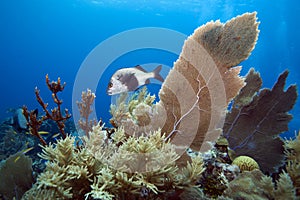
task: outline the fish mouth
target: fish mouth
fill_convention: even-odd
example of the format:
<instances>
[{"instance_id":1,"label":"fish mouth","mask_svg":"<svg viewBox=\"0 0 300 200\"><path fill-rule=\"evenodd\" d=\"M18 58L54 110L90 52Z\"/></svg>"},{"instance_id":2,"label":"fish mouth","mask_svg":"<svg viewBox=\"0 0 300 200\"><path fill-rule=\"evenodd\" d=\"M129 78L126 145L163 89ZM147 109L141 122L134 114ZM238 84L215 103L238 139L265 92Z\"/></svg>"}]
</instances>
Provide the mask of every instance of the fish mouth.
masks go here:
<instances>
[{"instance_id":1,"label":"fish mouth","mask_svg":"<svg viewBox=\"0 0 300 200\"><path fill-rule=\"evenodd\" d=\"M111 91L107 91L107 93L106 91L107 95L110 95L111 97L112 93Z\"/></svg>"}]
</instances>

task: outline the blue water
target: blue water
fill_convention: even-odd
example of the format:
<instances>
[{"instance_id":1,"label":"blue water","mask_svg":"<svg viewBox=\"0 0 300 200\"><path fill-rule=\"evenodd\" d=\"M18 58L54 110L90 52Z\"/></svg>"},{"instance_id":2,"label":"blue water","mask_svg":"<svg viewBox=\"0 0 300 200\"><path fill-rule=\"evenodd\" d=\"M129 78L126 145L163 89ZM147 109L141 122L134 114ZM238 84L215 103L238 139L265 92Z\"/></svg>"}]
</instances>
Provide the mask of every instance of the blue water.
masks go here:
<instances>
[{"instance_id":1,"label":"blue water","mask_svg":"<svg viewBox=\"0 0 300 200\"><path fill-rule=\"evenodd\" d=\"M299 52L296 48L300 46L300 34L299 23L300 3L296 0L276 0L272 1L250 0L189 0L184 2L168 0L162 1L140 1L136 0L126 1L73 0L0 0L0 7L0 89L1 93L0 118L8 116L7 109L27 105L30 110L40 106L36 103L34 92L36 85L40 89L41 95L46 102L52 102L51 96L46 86L44 77L48 73L51 79L59 77L67 83L65 90L60 96L64 101L64 106L72 110L72 98L74 82L77 74L84 61L94 48L107 39L125 31L137 28L150 27L166 28L180 32L186 35L192 34L195 28L211 20L219 20L223 22L243 13L257 11L260 24L260 32L258 42L249 59L240 64L244 67L242 73L246 74L249 68L253 67L260 72L264 82L264 87L272 87L278 76L284 69L289 69L288 84L299 83L300 77L299 67L300 63ZM107 67L102 77L85 77L88 79L100 79L96 91L97 98L96 103L97 116L107 122L110 117L108 110L112 98L105 94L106 86L110 77L116 69L146 63L160 63L166 66L171 66L178 56L173 53L149 48L130 52L117 58L108 66L101 66L101 56L99 56L99 68ZM300 100L291 112L294 116L293 121L289 124L290 130L289 134L293 135L295 130L299 130L300 118ZM157 93L159 86L153 83L150 87L152 91ZM107 51L117 51L119 47L114 46L111 50L108 46Z\"/></svg>"}]
</instances>

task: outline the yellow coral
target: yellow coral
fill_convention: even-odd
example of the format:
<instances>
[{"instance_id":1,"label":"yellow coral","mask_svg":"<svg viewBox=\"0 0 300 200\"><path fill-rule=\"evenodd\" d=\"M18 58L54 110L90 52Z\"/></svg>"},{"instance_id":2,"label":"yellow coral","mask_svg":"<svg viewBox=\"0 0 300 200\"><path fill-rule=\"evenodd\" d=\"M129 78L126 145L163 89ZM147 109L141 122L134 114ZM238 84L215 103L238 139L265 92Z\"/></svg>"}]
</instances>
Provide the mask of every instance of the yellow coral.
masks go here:
<instances>
[{"instance_id":1,"label":"yellow coral","mask_svg":"<svg viewBox=\"0 0 300 200\"><path fill-rule=\"evenodd\" d=\"M255 169L259 169L259 166L257 162L252 158L248 156L238 156L238 157L234 159L232 164L237 165L240 169L242 171L251 171Z\"/></svg>"}]
</instances>

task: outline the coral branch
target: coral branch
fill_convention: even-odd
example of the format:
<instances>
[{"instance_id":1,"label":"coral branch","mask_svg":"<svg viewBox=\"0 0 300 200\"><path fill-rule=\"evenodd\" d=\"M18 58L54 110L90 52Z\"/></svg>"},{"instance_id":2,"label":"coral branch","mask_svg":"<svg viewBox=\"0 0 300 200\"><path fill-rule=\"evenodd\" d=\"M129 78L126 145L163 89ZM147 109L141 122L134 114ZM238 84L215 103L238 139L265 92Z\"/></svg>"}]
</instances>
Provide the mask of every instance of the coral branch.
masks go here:
<instances>
[{"instance_id":1,"label":"coral branch","mask_svg":"<svg viewBox=\"0 0 300 200\"><path fill-rule=\"evenodd\" d=\"M71 117L71 115L68 110L69 109L65 109L65 116L62 115L61 109L61 105L63 101L58 98L57 93L63 91L64 88L66 83L62 84L61 83L60 78L58 78L57 82L53 81L52 80L51 84L47 73L46 78L46 83L49 89L52 93L52 97L55 104L57 104L57 108L51 109L51 113L48 109L48 103L45 103L42 99L40 95L40 92L36 86L35 90L35 94L37 102L41 105L42 108L45 113L46 114L39 119L38 118L38 114L37 109L29 112L26 106L23 106L23 113L27 121L27 125L29 126L31 134L39 138L40 142L45 146L47 144L40 134L39 134L38 130L44 121L49 119L55 121L61 133L63 138L65 138L66 134L64 130L65 126L65 121Z\"/></svg>"},{"instance_id":2,"label":"coral branch","mask_svg":"<svg viewBox=\"0 0 300 200\"><path fill-rule=\"evenodd\" d=\"M38 119L37 116L37 111L35 110L33 110L29 112L26 106L23 106L23 115L25 116L27 123L28 128L29 126L29 131L30 131L32 135L36 136L40 141L42 144L42 145L46 146L47 144L46 142L39 133L38 131L43 121L42 119Z\"/></svg>"},{"instance_id":3,"label":"coral branch","mask_svg":"<svg viewBox=\"0 0 300 200\"><path fill-rule=\"evenodd\" d=\"M50 82L49 78L47 73L46 78L46 83L49 89L52 93L53 102L57 104L57 108L51 109L51 113L47 110L48 104L44 102L40 96L39 91L36 87L35 92L36 98L38 102L42 107L46 115L42 117L42 120L45 120L50 119L56 122L57 125L63 138L65 138L66 134L64 130L65 125L65 121L71 117L71 115L68 111L68 109L65 109L65 116L62 115L61 109L61 105L63 101L58 98L57 93L63 91L66 84L67 83L61 84L61 83L60 77L56 82L54 81Z\"/></svg>"},{"instance_id":4,"label":"coral branch","mask_svg":"<svg viewBox=\"0 0 300 200\"><path fill-rule=\"evenodd\" d=\"M93 105L96 95L90 91L88 88L86 92L83 91L81 97L81 102L77 102L77 105L80 112L80 115L81 119L79 119L78 123L80 127L85 133L86 136L89 136L89 132L92 131L92 127L97 125L97 123L96 119L90 120L89 121L89 116L92 112L91 106Z\"/></svg>"}]
</instances>

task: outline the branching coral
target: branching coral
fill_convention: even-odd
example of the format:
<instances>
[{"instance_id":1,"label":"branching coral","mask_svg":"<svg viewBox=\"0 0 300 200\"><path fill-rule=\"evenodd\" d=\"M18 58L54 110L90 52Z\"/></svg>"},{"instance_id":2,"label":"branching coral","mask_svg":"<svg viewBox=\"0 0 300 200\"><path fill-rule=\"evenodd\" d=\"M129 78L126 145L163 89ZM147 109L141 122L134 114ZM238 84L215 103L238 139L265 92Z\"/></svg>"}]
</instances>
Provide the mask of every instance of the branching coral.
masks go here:
<instances>
[{"instance_id":1,"label":"branching coral","mask_svg":"<svg viewBox=\"0 0 300 200\"><path fill-rule=\"evenodd\" d=\"M45 103L42 99L40 95L40 91L39 91L36 86L35 91L36 99L43 109L44 113L46 114L39 119L38 120L38 115L37 110L34 110L29 112L26 106L23 106L23 113L27 121L27 124L32 135L33 135L39 138L40 142L45 146L47 144L46 142L39 133L38 130L43 122L43 121L48 120L53 120L57 125L63 138L67 136L64 129L66 120L70 118L72 116L71 115L68 111L68 109L65 109L65 116L63 116L61 109L61 105L63 101L59 99L57 94L58 92L62 92L64 90L65 84L61 84L61 81L59 77L57 81L54 81L50 82L49 78L47 73L46 78L46 83L49 89L52 93L52 96L54 103L58 106L53 109L51 109L51 113L48 109L48 103Z\"/></svg>"},{"instance_id":2,"label":"branching coral","mask_svg":"<svg viewBox=\"0 0 300 200\"><path fill-rule=\"evenodd\" d=\"M91 107L94 102L95 97L96 97L94 93L90 92L92 91L88 89L86 92L82 92L81 98L81 102L77 102L77 105L80 112L80 117L81 117L78 122L78 123L80 127L85 133L86 136L88 136L90 131L92 131L92 127L97 124L96 120L89 120L89 117L93 110L92 111Z\"/></svg>"},{"instance_id":3,"label":"branching coral","mask_svg":"<svg viewBox=\"0 0 300 200\"><path fill-rule=\"evenodd\" d=\"M246 78L247 85L242 89L240 94L235 99L231 109L226 116L226 122L223 128L224 132L224 136L228 139L230 148L234 150L237 156L242 155L246 155L255 159L258 163L262 171L270 173L276 172L284 163L284 152L283 141L279 138L279 134L288 130L288 123L293 117L287 113L292 108L297 98L296 86L291 84L285 92L284 87L288 72L286 71L279 76L278 80L271 90L267 89L259 90L262 81L258 74L252 68Z\"/></svg>"},{"instance_id":4,"label":"branching coral","mask_svg":"<svg viewBox=\"0 0 300 200\"><path fill-rule=\"evenodd\" d=\"M63 116L61 108L61 103L62 105L63 101L59 99L57 93L63 91L66 84L67 83L62 84L60 79L59 77L57 81L51 81L51 83L47 73L46 78L46 83L49 89L52 93L52 97L54 102L58 106L55 108L51 109L51 113L47 110L48 104L43 101L39 94L39 91L36 87L35 91L36 97L38 102L42 107L46 115L41 118L45 120L49 119L55 121L63 137L67 136L64 130L65 125L65 121L71 117L71 114L69 114L68 109L65 109L65 116Z\"/></svg>"},{"instance_id":5,"label":"branching coral","mask_svg":"<svg viewBox=\"0 0 300 200\"><path fill-rule=\"evenodd\" d=\"M28 111L27 107L25 106L23 106L23 113L27 122L27 124L29 128L29 130L32 135L37 137L41 143L42 144L45 146L47 144L45 140L43 138L39 133L38 131L43 122L43 120L38 118L36 110Z\"/></svg>"}]
</instances>

